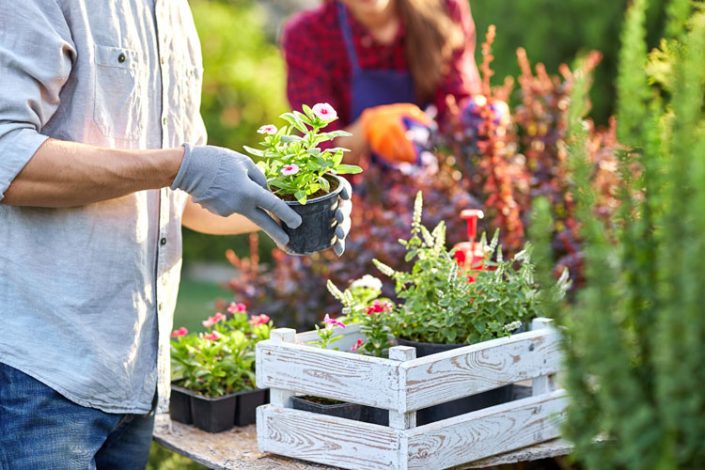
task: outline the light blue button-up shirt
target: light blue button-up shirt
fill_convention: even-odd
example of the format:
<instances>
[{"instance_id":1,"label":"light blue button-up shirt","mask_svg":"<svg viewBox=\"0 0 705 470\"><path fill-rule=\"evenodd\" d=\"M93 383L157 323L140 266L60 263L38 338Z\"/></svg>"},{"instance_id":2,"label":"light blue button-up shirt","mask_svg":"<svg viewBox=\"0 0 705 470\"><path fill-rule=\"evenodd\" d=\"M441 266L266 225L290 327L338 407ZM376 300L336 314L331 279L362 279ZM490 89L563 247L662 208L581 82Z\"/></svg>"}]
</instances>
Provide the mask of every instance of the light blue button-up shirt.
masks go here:
<instances>
[{"instance_id":1,"label":"light blue button-up shirt","mask_svg":"<svg viewBox=\"0 0 705 470\"><path fill-rule=\"evenodd\" d=\"M181 265L181 216L187 195L166 189L139 192L108 201L67 209L25 208L1 204L4 192L47 137L113 148L140 149L175 147L183 143L204 144L205 130L199 113L202 66L200 47L187 0L0 0L0 253L0 361L33 376L76 403L114 413L145 413L151 409L155 392L159 388L159 409L164 411L168 402L169 365L168 348Z\"/></svg>"}]
</instances>

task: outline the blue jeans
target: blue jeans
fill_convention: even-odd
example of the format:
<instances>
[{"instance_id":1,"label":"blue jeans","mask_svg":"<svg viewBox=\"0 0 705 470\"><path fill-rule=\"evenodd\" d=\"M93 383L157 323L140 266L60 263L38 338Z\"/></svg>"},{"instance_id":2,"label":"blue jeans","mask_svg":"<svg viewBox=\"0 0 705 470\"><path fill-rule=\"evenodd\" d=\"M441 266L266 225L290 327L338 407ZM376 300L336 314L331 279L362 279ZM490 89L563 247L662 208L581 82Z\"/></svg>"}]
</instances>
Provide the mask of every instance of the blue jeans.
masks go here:
<instances>
[{"instance_id":1,"label":"blue jeans","mask_svg":"<svg viewBox=\"0 0 705 470\"><path fill-rule=\"evenodd\" d=\"M111 414L78 405L68 400L48 386L16 369L0 363L0 470L87 470L91 469L143 470L147 462L154 424L154 415L125 415Z\"/></svg>"}]
</instances>

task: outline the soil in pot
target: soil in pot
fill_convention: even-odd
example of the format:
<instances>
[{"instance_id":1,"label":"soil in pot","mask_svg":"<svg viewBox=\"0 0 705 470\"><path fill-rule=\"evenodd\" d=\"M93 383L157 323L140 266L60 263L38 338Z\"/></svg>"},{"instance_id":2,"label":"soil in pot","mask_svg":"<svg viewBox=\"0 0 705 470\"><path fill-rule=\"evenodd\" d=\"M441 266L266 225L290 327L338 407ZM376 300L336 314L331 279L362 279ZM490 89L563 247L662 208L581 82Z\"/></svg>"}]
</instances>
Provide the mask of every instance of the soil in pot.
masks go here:
<instances>
[{"instance_id":1,"label":"soil in pot","mask_svg":"<svg viewBox=\"0 0 705 470\"><path fill-rule=\"evenodd\" d=\"M338 197L343 188L340 177L330 177L332 192L321 196L309 199L304 206L297 201L284 201L303 218L303 222L298 228L292 229L283 224L283 229L290 238L287 250L290 254L299 255L307 255L330 248L334 244L336 223L335 216L339 201Z\"/></svg>"},{"instance_id":2,"label":"soil in pot","mask_svg":"<svg viewBox=\"0 0 705 470\"><path fill-rule=\"evenodd\" d=\"M513 397L513 385L507 385L502 387L471 396L448 402L423 409L417 411L417 425L423 425L503 403L512 401ZM406 340L402 339L397 339L398 345L415 347L417 358L466 346L466 344L445 344L425 343Z\"/></svg>"},{"instance_id":3,"label":"soil in pot","mask_svg":"<svg viewBox=\"0 0 705 470\"><path fill-rule=\"evenodd\" d=\"M292 397L292 404L294 409L332 416L355 420L360 420L361 409L361 405L351 403L341 402L323 399L316 397L304 396L302 397Z\"/></svg>"},{"instance_id":4,"label":"soil in pot","mask_svg":"<svg viewBox=\"0 0 705 470\"><path fill-rule=\"evenodd\" d=\"M221 432L229 429L233 427L237 403L237 394L231 394L221 397L215 398L211 398L198 395L191 397L191 402L192 418L194 426L205 431L213 433Z\"/></svg>"},{"instance_id":5,"label":"soil in pot","mask_svg":"<svg viewBox=\"0 0 705 470\"><path fill-rule=\"evenodd\" d=\"M169 413L172 420L186 424L192 424L191 403L190 404L191 397L196 395L195 393L172 382L169 406Z\"/></svg>"},{"instance_id":6,"label":"soil in pot","mask_svg":"<svg viewBox=\"0 0 705 470\"><path fill-rule=\"evenodd\" d=\"M236 426L245 426L256 423L256 411L257 407L268 403L268 389L257 389L249 391L243 392L237 394L237 402L234 420Z\"/></svg>"}]
</instances>

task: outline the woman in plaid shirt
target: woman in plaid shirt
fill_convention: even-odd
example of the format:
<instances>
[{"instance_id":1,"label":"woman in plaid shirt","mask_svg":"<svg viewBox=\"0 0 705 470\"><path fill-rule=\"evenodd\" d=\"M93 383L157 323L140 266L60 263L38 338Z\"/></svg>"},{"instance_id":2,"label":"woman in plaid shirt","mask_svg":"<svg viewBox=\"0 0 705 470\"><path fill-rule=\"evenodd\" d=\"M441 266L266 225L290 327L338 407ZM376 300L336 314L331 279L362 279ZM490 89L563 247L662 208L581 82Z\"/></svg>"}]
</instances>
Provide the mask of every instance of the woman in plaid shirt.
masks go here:
<instances>
[{"instance_id":1,"label":"woman in plaid shirt","mask_svg":"<svg viewBox=\"0 0 705 470\"><path fill-rule=\"evenodd\" d=\"M354 162L371 152L389 163L414 162L417 157L414 147L405 136L410 125L431 125L430 119L418 108L434 104L442 120L446 106L446 97L451 94L457 101L479 92L480 81L474 57L475 41L475 28L467 0L326 0L319 7L297 14L286 24L283 36L283 48L288 70L287 90L291 108L300 109L302 104L328 102L337 110L340 117L331 127L343 128L353 133L352 137L340 139L337 144L352 149L347 158Z\"/></svg>"}]
</instances>

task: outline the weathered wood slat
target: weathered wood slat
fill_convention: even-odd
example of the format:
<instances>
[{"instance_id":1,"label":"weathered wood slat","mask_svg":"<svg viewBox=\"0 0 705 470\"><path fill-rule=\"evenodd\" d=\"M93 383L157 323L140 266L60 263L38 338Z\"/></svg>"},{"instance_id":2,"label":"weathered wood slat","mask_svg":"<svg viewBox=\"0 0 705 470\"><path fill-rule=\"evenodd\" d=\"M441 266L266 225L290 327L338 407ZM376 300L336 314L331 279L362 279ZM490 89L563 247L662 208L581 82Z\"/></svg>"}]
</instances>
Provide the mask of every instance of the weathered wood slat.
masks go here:
<instances>
[{"instance_id":1,"label":"weathered wood slat","mask_svg":"<svg viewBox=\"0 0 705 470\"><path fill-rule=\"evenodd\" d=\"M542 329L485 342L405 362L400 365L400 374L407 387L406 411L416 410L496 388L504 385L555 373L560 368L559 341L557 333L550 329Z\"/></svg>"},{"instance_id":2,"label":"weathered wood slat","mask_svg":"<svg viewBox=\"0 0 705 470\"><path fill-rule=\"evenodd\" d=\"M333 349L337 348L337 350L347 352L351 351L352 347L358 339L365 339L365 335L361 333L359 324L352 324L344 328L335 328L335 336L341 336L342 338L331 345ZM319 338L316 331L308 331L310 332L301 333L296 335L296 343L301 344L308 344L312 341L317 341Z\"/></svg>"},{"instance_id":3,"label":"weathered wood slat","mask_svg":"<svg viewBox=\"0 0 705 470\"><path fill-rule=\"evenodd\" d=\"M264 341L257 344L257 386L264 388L268 387L306 394L393 410L397 410L399 403L398 362L379 358L322 349L310 346L289 343L277 344L271 341Z\"/></svg>"},{"instance_id":4,"label":"weathered wood slat","mask_svg":"<svg viewBox=\"0 0 705 470\"><path fill-rule=\"evenodd\" d=\"M528 398L471 413L406 431L408 438L408 468L422 470L447 468L494 455L522 448L558 437L566 400L564 391L561 390L537 397Z\"/></svg>"},{"instance_id":5,"label":"weathered wood slat","mask_svg":"<svg viewBox=\"0 0 705 470\"><path fill-rule=\"evenodd\" d=\"M337 466L345 469L389 470L396 467L399 457L400 433L392 429L360 422L267 405L258 408L257 425L258 444L261 451L275 453L318 463Z\"/></svg>"}]
</instances>

